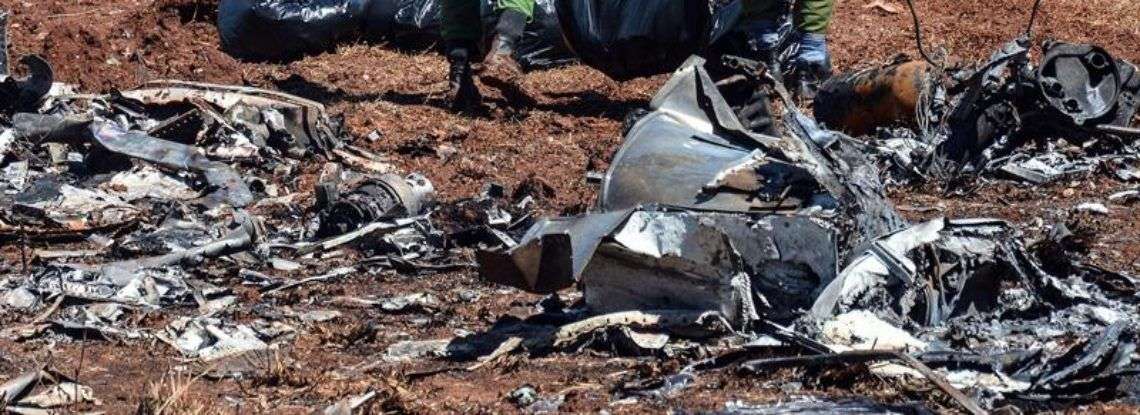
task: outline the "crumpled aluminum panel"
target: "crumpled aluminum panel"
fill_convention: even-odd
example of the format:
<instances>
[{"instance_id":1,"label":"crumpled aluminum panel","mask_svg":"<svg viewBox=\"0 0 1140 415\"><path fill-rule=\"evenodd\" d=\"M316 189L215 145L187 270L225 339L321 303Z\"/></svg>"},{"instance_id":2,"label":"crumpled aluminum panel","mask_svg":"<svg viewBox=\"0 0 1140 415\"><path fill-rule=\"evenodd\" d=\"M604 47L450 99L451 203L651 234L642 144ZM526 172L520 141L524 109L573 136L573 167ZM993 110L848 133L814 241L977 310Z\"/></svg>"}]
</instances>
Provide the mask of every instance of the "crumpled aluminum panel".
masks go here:
<instances>
[{"instance_id":1,"label":"crumpled aluminum panel","mask_svg":"<svg viewBox=\"0 0 1140 415\"><path fill-rule=\"evenodd\" d=\"M794 318L798 311L808 308L818 292L835 278L838 265L837 230L825 222L805 216L761 216L680 210L638 210L601 245L580 278L586 304L593 312L604 313L631 310L673 309L718 311L732 322L746 322L760 316L781 320Z\"/></svg>"},{"instance_id":2,"label":"crumpled aluminum panel","mask_svg":"<svg viewBox=\"0 0 1140 415\"><path fill-rule=\"evenodd\" d=\"M504 252L479 252L479 261L484 279L543 294L581 284L590 309L599 312L645 309L716 310L739 323L758 316L787 321L809 308L819 292L833 280L845 258L854 248L906 224L885 198L875 170L842 136L819 128L799 112L790 112L790 135L781 138L752 134L743 128L702 67L703 60L694 58L681 68L652 101L653 111L633 125L602 183L597 213L575 218L547 220L536 225L518 245Z\"/></svg>"}]
</instances>

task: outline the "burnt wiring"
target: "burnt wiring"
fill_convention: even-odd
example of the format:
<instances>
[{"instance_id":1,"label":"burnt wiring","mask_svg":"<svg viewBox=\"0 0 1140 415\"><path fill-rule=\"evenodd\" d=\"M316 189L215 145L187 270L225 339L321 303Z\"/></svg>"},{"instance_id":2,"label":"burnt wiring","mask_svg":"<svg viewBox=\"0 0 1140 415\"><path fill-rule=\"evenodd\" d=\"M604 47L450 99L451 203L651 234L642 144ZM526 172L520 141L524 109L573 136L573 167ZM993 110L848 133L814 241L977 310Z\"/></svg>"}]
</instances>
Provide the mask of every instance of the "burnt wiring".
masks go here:
<instances>
[{"instance_id":1,"label":"burnt wiring","mask_svg":"<svg viewBox=\"0 0 1140 415\"><path fill-rule=\"evenodd\" d=\"M943 69L943 65L934 61L927 53L924 47L922 37L921 26L917 12L913 0L906 0L909 8L913 23L915 35L915 39L919 53L924 60L933 67L937 68L941 71Z\"/></svg>"},{"instance_id":2,"label":"burnt wiring","mask_svg":"<svg viewBox=\"0 0 1140 415\"><path fill-rule=\"evenodd\" d=\"M1025 36L1028 40L1032 38L1032 31L1037 18L1042 0L1036 0L1034 3L1028 24L1025 31Z\"/></svg>"}]
</instances>

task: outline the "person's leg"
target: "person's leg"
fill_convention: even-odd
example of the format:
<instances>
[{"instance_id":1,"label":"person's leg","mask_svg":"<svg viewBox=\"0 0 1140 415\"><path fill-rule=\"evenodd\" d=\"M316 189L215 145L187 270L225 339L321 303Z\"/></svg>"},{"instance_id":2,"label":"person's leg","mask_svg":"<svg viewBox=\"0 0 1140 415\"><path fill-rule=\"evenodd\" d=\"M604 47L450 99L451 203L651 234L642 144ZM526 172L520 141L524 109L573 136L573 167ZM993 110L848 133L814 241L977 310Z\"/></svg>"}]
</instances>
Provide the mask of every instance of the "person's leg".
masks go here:
<instances>
[{"instance_id":1,"label":"person's leg","mask_svg":"<svg viewBox=\"0 0 1140 415\"><path fill-rule=\"evenodd\" d=\"M743 0L743 15L737 29L744 33L749 45L754 51L764 53L764 55L758 57L771 66L775 63L772 56L781 37L779 32L781 19L788 10L787 3L783 0Z\"/></svg>"},{"instance_id":2,"label":"person's leg","mask_svg":"<svg viewBox=\"0 0 1140 415\"><path fill-rule=\"evenodd\" d=\"M475 45L482 36L482 29L480 15L479 0L441 0L441 35L444 41L450 43L470 42Z\"/></svg>"},{"instance_id":3,"label":"person's leg","mask_svg":"<svg viewBox=\"0 0 1140 415\"><path fill-rule=\"evenodd\" d=\"M497 0L497 10L500 12L511 10L519 13L525 16L528 21L533 17L533 15L535 4L535 0Z\"/></svg>"},{"instance_id":4,"label":"person's leg","mask_svg":"<svg viewBox=\"0 0 1140 415\"><path fill-rule=\"evenodd\" d=\"M783 0L743 0L743 12L742 21L748 22L765 20L777 22L785 9L787 3Z\"/></svg>"},{"instance_id":5,"label":"person's leg","mask_svg":"<svg viewBox=\"0 0 1140 415\"><path fill-rule=\"evenodd\" d=\"M449 63L449 88L447 98L453 109L464 110L477 105L481 98L472 78L471 61L477 54L479 41L482 36L482 27L478 0L441 0L441 35L444 41L445 53Z\"/></svg>"},{"instance_id":6,"label":"person's leg","mask_svg":"<svg viewBox=\"0 0 1140 415\"><path fill-rule=\"evenodd\" d=\"M796 14L795 18L797 27L802 33L810 33L822 35L826 35L828 29L834 12L834 0L798 0L796 7Z\"/></svg>"},{"instance_id":7,"label":"person's leg","mask_svg":"<svg viewBox=\"0 0 1140 415\"><path fill-rule=\"evenodd\" d=\"M528 21L532 18L535 4L534 0L496 0L496 10L498 17L493 40L485 64L498 64L499 58L510 58L523 34ZM510 63L514 63L512 58Z\"/></svg>"},{"instance_id":8,"label":"person's leg","mask_svg":"<svg viewBox=\"0 0 1140 415\"><path fill-rule=\"evenodd\" d=\"M497 10L499 14L491 47L483 62L480 78L487 84L502 90L509 100L516 101L526 104L532 104L534 100L530 93L523 88L520 83L522 75L521 68L513 56L519 42L523 35L527 23L533 15L535 0L497 0Z\"/></svg>"},{"instance_id":9,"label":"person's leg","mask_svg":"<svg viewBox=\"0 0 1140 415\"><path fill-rule=\"evenodd\" d=\"M796 6L795 20L797 28L801 35L800 44L800 51L796 58L797 67L820 79L830 76L831 70L830 57L826 40L827 31L830 24L834 8L834 0L799 0Z\"/></svg>"}]
</instances>

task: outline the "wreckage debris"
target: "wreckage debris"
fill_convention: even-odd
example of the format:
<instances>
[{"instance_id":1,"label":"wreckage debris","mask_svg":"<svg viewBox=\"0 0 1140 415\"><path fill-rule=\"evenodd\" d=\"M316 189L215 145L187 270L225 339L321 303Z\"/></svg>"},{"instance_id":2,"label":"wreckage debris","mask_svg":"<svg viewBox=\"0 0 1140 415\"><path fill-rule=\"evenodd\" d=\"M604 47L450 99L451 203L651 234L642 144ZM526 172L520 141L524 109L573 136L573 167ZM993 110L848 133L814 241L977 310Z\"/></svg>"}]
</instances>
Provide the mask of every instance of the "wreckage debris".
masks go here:
<instances>
[{"instance_id":1,"label":"wreckage debris","mask_svg":"<svg viewBox=\"0 0 1140 415\"><path fill-rule=\"evenodd\" d=\"M0 119L0 240L23 246L20 270L5 268L0 284L0 309L34 318L3 328L0 337L22 341L40 338L165 343L188 360L215 362L276 348L294 336L300 326L337 319L339 314L315 311L260 313L260 318L234 320L239 294L222 283L229 274L260 291L263 303L278 301L292 290L383 271L416 275L469 267L457 251L476 244L460 233L495 235L477 238L484 247L514 244L511 232L526 223L525 205L508 206L501 196L488 195L463 202L483 215L468 218L449 215L443 222L455 235L434 228L439 209L430 180L419 174L396 175L384 158L353 145L320 103L264 89L175 81L153 81L136 89L101 95L72 94L69 87L51 84L50 68L32 61L29 81L4 80L13 94L26 94L28 100ZM379 299L359 298L356 302L391 314L439 310L439 299L427 294ZM89 400L90 390L74 396L51 390L31 401L15 386L7 393L9 405L52 407L62 401ZM313 189L293 179L311 158L325 163L326 171ZM28 241L63 241L80 245L80 250L27 250ZM161 328L143 324L143 315L158 312L175 316ZM348 266L328 265L345 257L355 262ZM302 203L310 193L317 198L310 206Z\"/></svg>"},{"instance_id":2,"label":"wreckage debris","mask_svg":"<svg viewBox=\"0 0 1140 415\"><path fill-rule=\"evenodd\" d=\"M318 207L321 211L321 228L317 231L317 236L326 237L344 234L357 229L362 225L380 220L421 215L431 207L434 190L430 182L423 176L414 174L404 178L390 173L377 179L364 182L342 195L337 191L336 186L321 185L317 190Z\"/></svg>"},{"instance_id":3,"label":"wreckage debris","mask_svg":"<svg viewBox=\"0 0 1140 415\"><path fill-rule=\"evenodd\" d=\"M0 385L0 401L5 412L17 414L44 414L53 413L58 408L65 407L78 403L89 403L100 405L91 388L73 381L69 378L53 370L39 369L19 375Z\"/></svg>"},{"instance_id":4,"label":"wreckage debris","mask_svg":"<svg viewBox=\"0 0 1140 415\"><path fill-rule=\"evenodd\" d=\"M934 178L951 180L964 174L988 174L1043 184L1091 170L1107 161L1135 160L1139 153L1133 140L1140 135L1133 126L1140 103L1140 74L1132 63L1116 58L1099 46L1058 42L1045 42L1039 63L1029 60L1029 41L1023 37L1005 44L989 61L972 68L937 70L923 61L902 62L835 77L825 83L813 104L819 120L829 127L868 137L883 130L888 140L911 140L911 144L880 149L888 163L896 166L892 172L901 182ZM1061 140L1076 148L1073 152L1058 151ZM896 134L894 127L902 127L910 133Z\"/></svg>"},{"instance_id":5,"label":"wreckage debris","mask_svg":"<svg viewBox=\"0 0 1140 415\"><path fill-rule=\"evenodd\" d=\"M745 127L700 58L689 59L631 124L607 172L595 177L600 193L593 211L575 217L534 220L529 211L546 190L539 177L512 193L494 184L473 199L439 202L426 176L396 172L387 158L354 145L320 103L261 89L165 80L104 95L77 95L50 81L50 67L27 58L31 78L0 83L17 104L0 113L0 239L21 247L22 262L0 274L0 307L19 321L0 334L14 340L156 342L187 361L210 366L210 378L233 378L258 370L240 361L280 352L309 326L346 323L357 315L330 309L341 305L378 317L414 316L410 323L456 334L454 338L419 340L394 332L371 368L439 359L452 364L406 375L408 379L506 366L517 356L590 353L690 362L679 372L663 375L630 371L613 393L616 400L669 400L714 369L736 376L764 376L779 368L815 369L839 366L884 377L913 380L953 409L979 414L1005 406L1035 410L1092 402L1138 399L1135 317L1140 280L1081 262L1081 237L1056 224L1047 240L1027 245L1014 225L995 219L938 219L910 225L885 195L879 162L899 176L937 177L930 156L965 147L957 162L1041 184L1129 159L1136 91L1134 68L1094 46L1051 44L1040 64L1029 64L1024 44L1014 43L991 64L965 74L955 86L935 82L926 64L906 63L837 80L819 99L846 92L844 107L873 95L870 112L834 113L816 106L822 125L799 110L782 87L770 85L782 101L782 124L762 135ZM482 279L548 296L528 318L504 316L477 333L452 324L450 298L472 303L485 295L479 291L362 294L335 290L344 280L399 273L401 278L471 268L472 248ZM0 397L9 412L36 413L95 400L93 390L50 370L34 370L0 384ZM725 413L929 413L924 404L804 396L785 403L727 402ZM670 37L651 40L657 65L671 65L708 44L733 10L697 1L703 13ZM639 47L646 39L602 33L578 33L571 43L611 56L582 56L618 78L654 69L642 62L615 62L613 51ZM522 383L502 397L522 411L561 411L575 389L549 390ZM305 7L336 11L312 25L359 24L360 2L288 3L276 23L304 16ZM1049 128L1075 132L1090 145L1022 149L1019 140L1038 141L1034 117L1050 117ZM384 6L422 28L431 26L433 2L392 2ZM386 398L370 388L328 406L324 413L353 413ZM636 5L561 1L576 7L575 25ZM764 80L762 64L733 59L746 77ZM865 144L827 126L862 134L876 131L888 139ZM1095 201L1074 210L1118 214ZM1138 197L1126 189L1107 198L1119 204ZM1133 168L1123 161L1114 172L1131 180ZM42 241L66 241L77 246L27 246ZM167 316L155 325L143 318L151 313ZM320 169L317 181L295 180ZM984 103L980 116L963 105Z\"/></svg>"},{"instance_id":6,"label":"wreckage debris","mask_svg":"<svg viewBox=\"0 0 1140 415\"><path fill-rule=\"evenodd\" d=\"M630 130L601 185L598 214L539 222L510 252L481 252L482 274L486 279L545 294L581 283L589 306L597 312L678 307L714 308L738 323L754 319L762 312L781 313L804 307L795 300L809 297L834 277L844 251L866 244L879 235L900 227L904 222L884 198L876 173L853 164L837 164L832 160L859 157L837 137L822 145L812 139L825 134L803 117L791 117L801 135L781 138L762 136L745 131L719 95L698 58L679 70L653 101L653 109ZM644 287L655 287L659 291L646 295Z\"/></svg>"},{"instance_id":7,"label":"wreckage debris","mask_svg":"<svg viewBox=\"0 0 1140 415\"><path fill-rule=\"evenodd\" d=\"M579 217L540 220L513 248L480 252L481 275L488 280L544 294L576 286L583 291L585 313L627 313L639 310L706 312L723 317L733 336L767 340L691 366L636 396L666 396L686 387L699 372L736 364L744 371L767 372L770 368L852 358L877 363L868 369L883 376L923 376L972 414L1009 404L1026 408L1133 397L1135 326L1129 322L1136 311L1138 279L1081 264L1064 245L1025 246L1009 223L991 219L939 220L908 226L883 197L877 171L840 133L821 129L788 104L784 138L759 136L742 130L696 61L676 73L651 104L653 109L631 128L601 184L598 212ZM638 355L671 342L625 319L591 323L569 322L554 334L581 323L606 328L607 340L611 352ZM814 357L777 357L740 364L739 354L773 348L763 344L797 347ZM532 330L530 339L544 338L550 331Z\"/></svg>"}]
</instances>

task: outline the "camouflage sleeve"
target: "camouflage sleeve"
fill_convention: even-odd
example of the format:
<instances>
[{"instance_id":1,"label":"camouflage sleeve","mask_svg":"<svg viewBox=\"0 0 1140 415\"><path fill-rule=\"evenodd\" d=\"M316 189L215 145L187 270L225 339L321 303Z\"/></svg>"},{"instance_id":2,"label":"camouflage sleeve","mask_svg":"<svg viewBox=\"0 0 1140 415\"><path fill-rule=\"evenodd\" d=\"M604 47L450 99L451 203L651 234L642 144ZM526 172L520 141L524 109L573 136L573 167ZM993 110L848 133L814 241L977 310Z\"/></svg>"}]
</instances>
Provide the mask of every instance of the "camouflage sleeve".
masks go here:
<instances>
[{"instance_id":1,"label":"camouflage sleeve","mask_svg":"<svg viewBox=\"0 0 1140 415\"><path fill-rule=\"evenodd\" d=\"M796 13L795 20L797 28L803 32L825 34L827 31L831 21L834 9L834 0L798 0L796 6Z\"/></svg>"}]
</instances>

